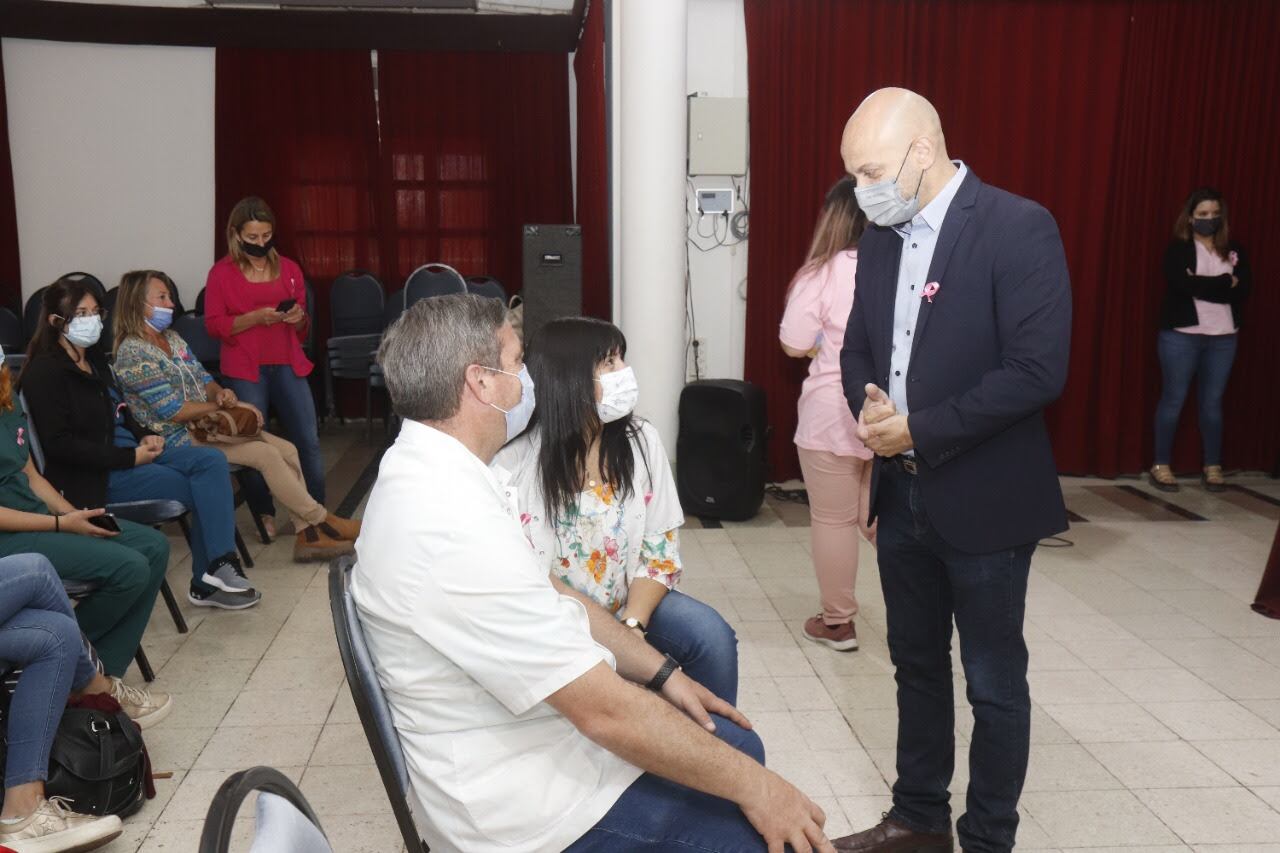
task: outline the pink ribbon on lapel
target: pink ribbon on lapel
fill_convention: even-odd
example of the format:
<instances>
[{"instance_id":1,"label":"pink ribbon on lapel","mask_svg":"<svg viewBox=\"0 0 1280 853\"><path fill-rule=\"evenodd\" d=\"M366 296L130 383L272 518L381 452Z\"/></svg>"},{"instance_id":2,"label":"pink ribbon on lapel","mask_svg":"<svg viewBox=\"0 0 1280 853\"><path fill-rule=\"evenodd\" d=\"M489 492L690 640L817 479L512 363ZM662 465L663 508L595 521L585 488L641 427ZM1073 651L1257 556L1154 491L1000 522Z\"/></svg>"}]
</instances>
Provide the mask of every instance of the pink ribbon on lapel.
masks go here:
<instances>
[{"instance_id":1,"label":"pink ribbon on lapel","mask_svg":"<svg viewBox=\"0 0 1280 853\"><path fill-rule=\"evenodd\" d=\"M932 304L934 295L936 295L940 289L940 285L937 281L926 284L923 290L923 297L927 298L929 303Z\"/></svg>"},{"instance_id":2,"label":"pink ribbon on lapel","mask_svg":"<svg viewBox=\"0 0 1280 853\"><path fill-rule=\"evenodd\" d=\"M22 446L25 444L24 434L26 429L23 427L19 427L17 431L17 445Z\"/></svg>"}]
</instances>

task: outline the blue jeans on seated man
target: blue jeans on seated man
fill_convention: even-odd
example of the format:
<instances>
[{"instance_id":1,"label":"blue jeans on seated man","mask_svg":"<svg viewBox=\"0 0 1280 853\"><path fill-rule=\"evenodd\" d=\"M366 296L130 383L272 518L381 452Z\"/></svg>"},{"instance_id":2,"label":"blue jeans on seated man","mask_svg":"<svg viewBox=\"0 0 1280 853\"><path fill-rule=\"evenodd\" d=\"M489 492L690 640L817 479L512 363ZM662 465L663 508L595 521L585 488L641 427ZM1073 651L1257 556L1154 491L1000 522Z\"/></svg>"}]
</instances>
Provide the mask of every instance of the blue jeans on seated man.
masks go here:
<instances>
[{"instance_id":1,"label":"blue jeans on seated man","mask_svg":"<svg viewBox=\"0 0 1280 853\"><path fill-rule=\"evenodd\" d=\"M733 630L714 608L675 590L664 595L648 622L646 639L655 649L674 658L681 666L683 672L706 687L720 698L736 706L738 686L737 638Z\"/></svg>"},{"instance_id":2,"label":"blue jeans on seated man","mask_svg":"<svg viewBox=\"0 0 1280 853\"><path fill-rule=\"evenodd\" d=\"M621 853L625 851L661 851L681 850L723 853L766 853L767 846L736 804L724 799L693 790L650 773L645 773L629 787L604 817L590 830L566 849L564 853ZM714 716L717 737L761 763L765 763L764 747L758 735L718 716Z\"/></svg>"},{"instance_id":3,"label":"blue jeans on seated man","mask_svg":"<svg viewBox=\"0 0 1280 853\"><path fill-rule=\"evenodd\" d=\"M0 671L21 667L23 671L12 695L7 723L7 754L5 772L5 788L48 779L50 748L70 691L85 688L97 673L61 581L49 560L38 554L16 554L0 559Z\"/></svg>"},{"instance_id":4,"label":"blue jeans on seated man","mask_svg":"<svg viewBox=\"0 0 1280 853\"><path fill-rule=\"evenodd\" d=\"M290 365L262 365L258 383L239 379L227 379L228 385L241 400L258 408L266 418L273 408L284 429L285 437L296 446L308 492L318 503L325 504L325 470L319 443L315 403L307 377L298 377Z\"/></svg>"},{"instance_id":5,"label":"blue jeans on seated man","mask_svg":"<svg viewBox=\"0 0 1280 853\"><path fill-rule=\"evenodd\" d=\"M879 513L878 557L888 625L888 646L896 671L898 715L897 772L890 817L920 832L951 832L951 815L948 788L953 776L955 751L955 706L952 677L951 644L953 618L960 637L960 651L974 723L969 752L970 779L965 812L956 827L962 849L976 853L1003 853L1013 848L1018 820L1017 805L1025 778L1029 754L1030 702L1027 678L1028 654L1022 631L1028 575L1035 543L989 554L963 554L941 539L928 517L917 479L891 463L882 465L877 505Z\"/></svg>"},{"instance_id":6,"label":"blue jeans on seated man","mask_svg":"<svg viewBox=\"0 0 1280 853\"><path fill-rule=\"evenodd\" d=\"M194 522L191 526L192 585L204 594L214 589L200 580L211 560L236 552L235 535L234 498L225 454L215 448L187 446L167 449L151 463L110 473L107 499L112 503L145 500L173 500L181 502L191 510Z\"/></svg>"}]
</instances>

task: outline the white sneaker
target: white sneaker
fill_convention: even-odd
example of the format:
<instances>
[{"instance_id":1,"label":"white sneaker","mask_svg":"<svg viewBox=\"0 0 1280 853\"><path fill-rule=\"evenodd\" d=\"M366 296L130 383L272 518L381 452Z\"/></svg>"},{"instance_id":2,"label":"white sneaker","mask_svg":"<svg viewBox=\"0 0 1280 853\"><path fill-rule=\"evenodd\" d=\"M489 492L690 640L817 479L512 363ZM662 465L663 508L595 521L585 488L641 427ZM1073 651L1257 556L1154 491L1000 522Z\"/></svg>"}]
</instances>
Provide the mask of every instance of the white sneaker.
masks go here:
<instances>
[{"instance_id":1,"label":"white sneaker","mask_svg":"<svg viewBox=\"0 0 1280 853\"><path fill-rule=\"evenodd\" d=\"M42 800L31 816L16 824L0 823L0 844L18 853L79 853L96 849L118 837L122 832L122 823L119 817L111 815L101 817L77 814L71 811L66 798L54 797Z\"/></svg>"},{"instance_id":2,"label":"white sneaker","mask_svg":"<svg viewBox=\"0 0 1280 853\"><path fill-rule=\"evenodd\" d=\"M118 677L109 677L112 684L110 694L117 701L128 716L144 730L164 719L171 712L173 704L172 696L166 693L152 692L127 685Z\"/></svg>"}]
</instances>

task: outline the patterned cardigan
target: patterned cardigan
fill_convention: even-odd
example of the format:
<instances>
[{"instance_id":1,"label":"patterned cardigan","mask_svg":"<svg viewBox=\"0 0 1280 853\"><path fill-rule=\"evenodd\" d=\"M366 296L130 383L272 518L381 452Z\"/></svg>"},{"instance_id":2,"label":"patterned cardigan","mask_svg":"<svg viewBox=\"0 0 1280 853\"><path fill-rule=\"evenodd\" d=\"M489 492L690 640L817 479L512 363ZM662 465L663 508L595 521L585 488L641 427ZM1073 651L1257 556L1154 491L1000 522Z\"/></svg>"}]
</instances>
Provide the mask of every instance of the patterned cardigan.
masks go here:
<instances>
[{"instance_id":1,"label":"patterned cardigan","mask_svg":"<svg viewBox=\"0 0 1280 853\"><path fill-rule=\"evenodd\" d=\"M207 402L206 386L214 380L193 355L184 339L173 331L165 331L164 336L173 353L172 357L155 345L139 337L131 337L121 344L115 356L114 371L136 420L150 430L163 436L167 447L180 447L192 444L186 426L171 420L186 402Z\"/></svg>"}]
</instances>

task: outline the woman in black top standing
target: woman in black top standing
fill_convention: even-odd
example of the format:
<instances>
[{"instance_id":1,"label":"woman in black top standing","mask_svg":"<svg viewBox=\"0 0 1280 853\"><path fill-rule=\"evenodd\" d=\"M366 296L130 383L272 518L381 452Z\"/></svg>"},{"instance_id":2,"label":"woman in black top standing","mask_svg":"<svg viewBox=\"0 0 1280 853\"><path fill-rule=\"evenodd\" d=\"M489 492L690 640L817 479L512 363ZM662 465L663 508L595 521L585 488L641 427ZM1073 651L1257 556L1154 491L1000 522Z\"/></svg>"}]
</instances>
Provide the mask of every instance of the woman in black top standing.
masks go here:
<instances>
[{"instance_id":1,"label":"woman in black top standing","mask_svg":"<svg viewBox=\"0 0 1280 853\"><path fill-rule=\"evenodd\" d=\"M1165 491L1177 491L1179 487L1169 464L1178 420L1192 382L1196 381L1203 449L1203 484L1209 492L1225 490L1221 461L1223 427L1222 402L1236 351L1238 329L1242 322L1242 309L1251 285L1251 272L1244 250L1229 238L1227 205L1218 191L1207 187L1192 192L1175 222L1174 238L1164 253L1163 270L1167 286L1162 308L1158 347L1163 379L1162 395L1155 414L1156 454L1149 476L1153 486Z\"/></svg>"}]
</instances>

